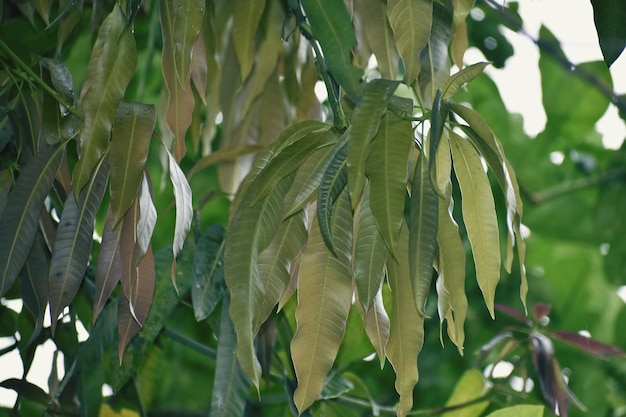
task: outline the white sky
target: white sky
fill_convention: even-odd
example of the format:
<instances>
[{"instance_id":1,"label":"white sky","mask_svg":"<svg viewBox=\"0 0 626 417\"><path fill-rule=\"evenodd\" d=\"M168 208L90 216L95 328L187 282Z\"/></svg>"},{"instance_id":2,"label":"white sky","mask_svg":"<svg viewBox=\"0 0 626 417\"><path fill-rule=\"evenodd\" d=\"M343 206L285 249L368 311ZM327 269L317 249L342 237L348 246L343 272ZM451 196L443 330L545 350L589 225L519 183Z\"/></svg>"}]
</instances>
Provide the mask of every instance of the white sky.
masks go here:
<instances>
[{"instance_id":1,"label":"white sky","mask_svg":"<svg viewBox=\"0 0 626 417\"><path fill-rule=\"evenodd\" d=\"M593 14L590 0L520 0L520 10L527 32L537 38L541 23L549 28L562 43L562 47L569 60L575 63L602 59L593 21ZM545 116L541 102L541 87L538 66L538 51L535 45L525 37L507 30L505 34L514 46L515 54L507 62L506 67L502 70L491 68L487 71L498 85L503 99L509 111L523 114L525 123L525 129L530 136L535 135L543 129L545 122ZM626 136L626 128L624 122L619 119L615 107L611 105L608 111L597 127L604 136L605 147L618 148ZM47 379L52 359L53 345L51 341L38 357L27 379L47 391ZM23 371L17 351L0 357L0 379L21 378ZM621 94L626 93L626 52L611 67L615 91ZM12 406L16 397L14 392L0 388L0 405ZM484 60L481 53L474 49L466 54L466 62L472 63ZM0 338L0 349L9 345L13 342L6 338Z\"/></svg>"}]
</instances>

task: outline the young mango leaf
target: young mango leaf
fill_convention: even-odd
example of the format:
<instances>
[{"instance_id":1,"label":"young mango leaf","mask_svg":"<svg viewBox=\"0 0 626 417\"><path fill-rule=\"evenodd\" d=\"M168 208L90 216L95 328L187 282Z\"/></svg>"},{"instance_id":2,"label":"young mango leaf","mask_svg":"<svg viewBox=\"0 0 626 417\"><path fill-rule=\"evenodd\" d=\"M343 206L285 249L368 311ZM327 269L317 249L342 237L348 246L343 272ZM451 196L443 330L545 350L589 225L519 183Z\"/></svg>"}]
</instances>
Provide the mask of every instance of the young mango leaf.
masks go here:
<instances>
[{"instance_id":1,"label":"young mango leaf","mask_svg":"<svg viewBox=\"0 0 626 417\"><path fill-rule=\"evenodd\" d=\"M381 369L384 367L386 352L386 347L388 342L390 330L390 323L389 318L383 304L382 291L382 285L381 288L375 297L369 309L366 314L365 320L365 330L368 337L375 349L380 361Z\"/></svg>"},{"instance_id":2,"label":"young mango leaf","mask_svg":"<svg viewBox=\"0 0 626 417\"><path fill-rule=\"evenodd\" d=\"M405 69L404 81L410 87L417 79L420 73L420 53L427 45L431 29L433 13L433 2L429 0L389 0L387 3L387 14L393 33L396 45Z\"/></svg>"},{"instance_id":3,"label":"young mango leaf","mask_svg":"<svg viewBox=\"0 0 626 417\"><path fill-rule=\"evenodd\" d=\"M257 314L254 323L254 332L258 331L269 316L287 289L294 267L297 263L296 259L304 248L307 240L306 219L306 212L303 210L281 222L270 245L259 254L258 261L259 274L264 285L265 293L263 298L259 305Z\"/></svg>"},{"instance_id":4,"label":"young mango leaf","mask_svg":"<svg viewBox=\"0 0 626 417\"><path fill-rule=\"evenodd\" d=\"M422 69L420 73L419 82L420 89L423 95L423 100L429 102L433 101L437 90L443 88L450 76L450 63L448 50L451 34L452 16L451 3L433 2L432 15L432 24L427 47L420 53L420 65Z\"/></svg>"},{"instance_id":5,"label":"young mango leaf","mask_svg":"<svg viewBox=\"0 0 626 417\"><path fill-rule=\"evenodd\" d=\"M579 334L565 331L556 330L551 332L550 334L555 337L592 355L600 358L604 358L608 356L617 356L624 357L626 354L622 349L614 345L607 344Z\"/></svg>"},{"instance_id":6,"label":"young mango leaf","mask_svg":"<svg viewBox=\"0 0 626 417\"><path fill-rule=\"evenodd\" d=\"M229 300L226 296L222 305L216 363L216 367L214 383L212 395L210 417L231 417L244 415L245 406L250 392L251 381L241 368L237 360L236 351L237 339L233 324L228 313Z\"/></svg>"},{"instance_id":7,"label":"young mango leaf","mask_svg":"<svg viewBox=\"0 0 626 417\"><path fill-rule=\"evenodd\" d=\"M626 44L626 27L620 23L626 21L626 5L622 2L618 0L591 0L594 13L594 21L605 63L609 67L616 61L623 51Z\"/></svg>"},{"instance_id":8,"label":"young mango leaf","mask_svg":"<svg viewBox=\"0 0 626 417\"><path fill-rule=\"evenodd\" d=\"M370 143L378 133L381 118L385 113L387 106L400 82L382 79L376 79L366 84L363 98L354 109L348 143L347 159L348 183L353 210L360 200L365 180L365 163L370 152Z\"/></svg>"},{"instance_id":9,"label":"young mango leaf","mask_svg":"<svg viewBox=\"0 0 626 417\"><path fill-rule=\"evenodd\" d=\"M503 408L494 412L489 414L487 417L544 417L544 407L537 405L518 405L516 406Z\"/></svg>"},{"instance_id":10,"label":"young mango leaf","mask_svg":"<svg viewBox=\"0 0 626 417\"><path fill-rule=\"evenodd\" d=\"M386 15L386 4L378 0L363 0L360 5L361 14L363 21L363 27L369 28L365 32L367 42L377 60L379 69L384 78L394 80L397 78L400 58L394 40L392 30Z\"/></svg>"},{"instance_id":11,"label":"young mango leaf","mask_svg":"<svg viewBox=\"0 0 626 417\"><path fill-rule=\"evenodd\" d=\"M396 373L395 388L400 396L397 412L398 417L405 417L413 407L413 391L419 377L417 363L417 358L422 348L424 337L424 315L420 313L416 307L409 265L409 234L407 227L403 225L400 234L397 255L397 260L390 258L387 265L388 271L388 280L392 295L392 312L390 332L386 350L386 354Z\"/></svg>"},{"instance_id":12,"label":"young mango leaf","mask_svg":"<svg viewBox=\"0 0 626 417\"><path fill-rule=\"evenodd\" d=\"M214 310L219 302L223 298L226 293L226 289L224 281L224 266L223 262L224 244L224 236L225 232L224 228L218 225L210 225L203 233L198 240L196 250L194 254L193 281L191 292L192 302L194 309L195 319L199 321L206 319Z\"/></svg>"},{"instance_id":13,"label":"young mango leaf","mask_svg":"<svg viewBox=\"0 0 626 417\"><path fill-rule=\"evenodd\" d=\"M59 144L52 146L43 146L39 152L23 167L13 189L9 194L0 221L0 236L6 237L0 240L0 264L1 271L0 296L4 295L9 289L26 261L36 235L41 211L45 199L49 192L62 160L65 149L64 145Z\"/></svg>"},{"instance_id":14,"label":"young mango leaf","mask_svg":"<svg viewBox=\"0 0 626 417\"><path fill-rule=\"evenodd\" d=\"M344 3L331 0L302 0L301 3L306 16L310 23L314 38L319 42L329 69L333 76L349 97L356 99L361 96L363 90L362 77L363 71L352 66L352 49L357 43L352 22Z\"/></svg>"},{"instance_id":15,"label":"young mango leaf","mask_svg":"<svg viewBox=\"0 0 626 417\"><path fill-rule=\"evenodd\" d=\"M370 187L366 184L364 193L358 213L356 236L354 247L354 264L353 266L357 295L366 316L377 294L380 290L381 284L384 277L385 267L388 256L388 250L384 240L377 227L375 218L370 207Z\"/></svg>"},{"instance_id":16,"label":"young mango leaf","mask_svg":"<svg viewBox=\"0 0 626 417\"><path fill-rule=\"evenodd\" d=\"M332 157L320 181L317 200L317 217L322 237L331 252L336 253L332 237L332 223L334 203L348 183L347 164L346 157L349 142L346 142L342 147L338 148L336 153Z\"/></svg>"},{"instance_id":17,"label":"young mango leaf","mask_svg":"<svg viewBox=\"0 0 626 417\"><path fill-rule=\"evenodd\" d=\"M115 225L117 225L137 197L144 174L144 170L148 154L149 146L156 120L156 111L154 105L138 103L133 103L122 101L117 108L116 117L112 129L109 159L111 170L110 190L111 208L113 212Z\"/></svg>"},{"instance_id":18,"label":"young mango leaf","mask_svg":"<svg viewBox=\"0 0 626 417\"><path fill-rule=\"evenodd\" d=\"M49 271L49 292L50 312L52 320L51 329L54 334L58 318L63 309L71 303L79 289L88 265L92 247L95 218L106 188L109 175L109 167L106 155L95 168L93 175L80 193L77 200L74 193L69 193L64 205L56 235Z\"/></svg>"},{"instance_id":19,"label":"young mango leaf","mask_svg":"<svg viewBox=\"0 0 626 417\"><path fill-rule=\"evenodd\" d=\"M24 304L32 314L35 319L35 326L27 344L28 346L35 340L42 330L43 326L45 312L48 301L48 290L47 269L49 260L48 255L45 249L45 244L41 235L37 235L25 264L20 274L20 292Z\"/></svg>"},{"instance_id":20,"label":"young mango leaf","mask_svg":"<svg viewBox=\"0 0 626 417\"><path fill-rule=\"evenodd\" d=\"M113 212L109 209L108 214L104 226L96 270L95 281L95 291L93 307L93 323L95 323L111 294L121 278L122 272L122 267L120 253L121 232L123 227L123 223L114 228Z\"/></svg>"},{"instance_id":21,"label":"young mango leaf","mask_svg":"<svg viewBox=\"0 0 626 417\"><path fill-rule=\"evenodd\" d=\"M348 193L344 190L337 202L337 206L331 217L331 225L335 232L333 237L335 250L335 254L331 253L328 248L319 226L314 223L311 230L307 246L303 254L299 277L298 296L298 305L296 311L297 329L291 343L291 353L298 382L298 386L294 394L294 401L300 414L307 409L317 398L323 389L325 376L332 366L342 341L352 301L352 280L351 263L352 241L352 217Z\"/></svg>"},{"instance_id":22,"label":"young mango leaf","mask_svg":"<svg viewBox=\"0 0 626 417\"><path fill-rule=\"evenodd\" d=\"M437 89L432 107L431 118L431 128L428 135L428 162L431 185L436 192L442 197L444 197L444 190L440 189L438 185L437 163L438 161L438 150L441 139L444 134L444 129L445 123L448 117L449 103L442 100L442 93L440 89Z\"/></svg>"},{"instance_id":23,"label":"young mango leaf","mask_svg":"<svg viewBox=\"0 0 626 417\"><path fill-rule=\"evenodd\" d=\"M500 267L501 263L498 224L495 209L495 205L488 178L476 149L467 140L452 134L451 143L454 170L461 189L463 217L475 262L477 279L488 309L493 319L494 316L494 306L495 290L500 278Z\"/></svg>"},{"instance_id":24,"label":"young mango leaf","mask_svg":"<svg viewBox=\"0 0 626 417\"><path fill-rule=\"evenodd\" d=\"M252 68L253 61L255 56L253 50L258 27L265 8L266 0L235 0L233 12L233 30L232 28L233 43L239 64L242 79L245 80Z\"/></svg>"},{"instance_id":25,"label":"young mango leaf","mask_svg":"<svg viewBox=\"0 0 626 417\"><path fill-rule=\"evenodd\" d=\"M554 348L550 339L541 333L533 332L530 336L532 347L532 353L533 363L537 372L543 397L552 412L567 417L569 404L568 399L568 395L558 362L554 354Z\"/></svg>"},{"instance_id":26,"label":"young mango leaf","mask_svg":"<svg viewBox=\"0 0 626 417\"><path fill-rule=\"evenodd\" d=\"M480 62L464 68L450 77L442 89L443 93L442 98L444 100L448 100L457 93L462 86L471 81L479 75L483 73L484 69L490 64L487 62Z\"/></svg>"},{"instance_id":27,"label":"young mango leaf","mask_svg":"<svg viewBox=\"0 0 626 417\"><path fill-rule=\"evenodd\" d=\"M79 102L79 111L83 114L84 122L79 136L80 152L80 158L73 171L73 181L74 191L77 196L89 179L93 171L109 147L109 138L119 101L123 98L127 86L134 74L137 62L137 51L135 41L131 31L123 31L126 24L121 8L117 3L113 10L103 22L91 54Z\"/></svg>"},{"instance_id":28,"label":"young mango leaf","mask_svg":"<svg viewBox=\"0 0 626 417\"><path fill-rule=\"evenodd\" d=\"M412 183L409 217L409 264L410 278L412 283L414 300L418 312L422 315L426 315L425 306L430 289L433 273L433 265L437 244L438 212L438 197L433 188L429 177L427 161L422 151L418 158Z\"/></svg>"},{"instance_id":29,"label":"young mango leaf","mask_svg":"<svg viewBox=\"0 0 626 417\"><path fill-rule=\"evenodd\" d=\"M446 403L446 407L451 407L475 400L486 394L490 391L490 387L485 379L478 369L473 368L466 371L461 377L456 384L451 395ZM474 404L449 412L443 413L441 417L480 417L489 405L488 400Z\"/></svg>"}]
</instances>

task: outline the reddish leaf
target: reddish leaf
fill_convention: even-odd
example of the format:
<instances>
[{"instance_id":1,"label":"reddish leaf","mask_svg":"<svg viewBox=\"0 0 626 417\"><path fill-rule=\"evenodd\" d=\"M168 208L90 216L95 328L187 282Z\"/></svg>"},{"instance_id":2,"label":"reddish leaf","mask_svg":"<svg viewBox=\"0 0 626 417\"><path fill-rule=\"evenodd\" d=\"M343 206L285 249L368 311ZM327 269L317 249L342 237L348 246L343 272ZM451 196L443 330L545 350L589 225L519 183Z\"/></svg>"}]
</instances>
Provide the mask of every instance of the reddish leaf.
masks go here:
<instances>
[{"instance_id":1,"label":"reddish leaf","mask_svg":"<svg viewBox=\"0 0 626 417\"><path fill-rule=\"evenodd\" d=\"M538 302L540 303L536 303L533 307L533 315L534 319L538 322L541 322L543 318L548 316L550 314L552 306L549 304Z\"/></svg>"},{"instance_id":2,"label":"reddish leaf","mask_svg":"<svg viewBox=\"0 0 626 417\"><path fill-rule=\"evenodd\" d=\"M533 323L527 318L526 318L524 314L515 309L505 305L499 304L495 304L494 306L496 310L497 310L515 319L521 323L528 325L530 325Z\"/></svg>"},{"instance_id":3,"label":"reddish leaf","mask_svg":"<svg viewBox=\"0 0 626 417\"><path fill-rule=\"evenodd\" d=\"M557 331L559 330L549 333L553 336L578 348L583 350L592 355L602 358L606 356L626 356L626 353L619 347L601 342L579 334L566 331Z\"/></svg>"}]
</instances>

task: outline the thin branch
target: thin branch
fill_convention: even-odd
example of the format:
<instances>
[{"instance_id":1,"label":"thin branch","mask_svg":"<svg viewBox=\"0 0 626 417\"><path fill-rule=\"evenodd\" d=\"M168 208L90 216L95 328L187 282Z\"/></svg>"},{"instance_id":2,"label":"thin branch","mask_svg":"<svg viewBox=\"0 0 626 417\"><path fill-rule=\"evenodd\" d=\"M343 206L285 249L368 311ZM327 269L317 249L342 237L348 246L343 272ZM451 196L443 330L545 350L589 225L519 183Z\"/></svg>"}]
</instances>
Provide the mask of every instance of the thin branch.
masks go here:
<instances>
[{"instance_id":1,"label":"thin branch","mask_svg":"<svg viewBox=\"0 0 626 417\"><path fill-rule=\"evenodd\" d=\"M179 332L168 327L163 327L162 334L177 342L215 360L217 354L216 350L205 345Z\"/></svg>"}]
</instances>

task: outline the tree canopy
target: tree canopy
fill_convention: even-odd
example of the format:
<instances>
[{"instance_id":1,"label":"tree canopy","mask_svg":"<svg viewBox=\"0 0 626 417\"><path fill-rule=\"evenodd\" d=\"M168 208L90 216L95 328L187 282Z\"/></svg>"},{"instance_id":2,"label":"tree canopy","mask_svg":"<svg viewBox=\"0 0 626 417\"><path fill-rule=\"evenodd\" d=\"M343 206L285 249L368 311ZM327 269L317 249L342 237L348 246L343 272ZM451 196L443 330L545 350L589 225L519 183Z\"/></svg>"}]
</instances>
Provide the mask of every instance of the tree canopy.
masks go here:
<instances>
[{"instance_id":1,"label":"tree canopy","mask_svg":"<svg viewBox=\"0 0 626 417\"><path fill-rule=\"evenodd\" d=\"M603 60L573 65L547 27L533 40L538 48L546 128L532 139L524 131L521 116L508 112L485 68L502 65L514 52L503 30L525 31L515 2L460 0L155 0L3 2L0 17L0 316L1 356L16 355L24 369L22 377L0 377L0 387L16 396L12 404L0 408L0 416L160 416L164 415L259 416L443 415L449 417L474 416L619 415L626 406L625 302L617 294L625 286L625 151L605 149L594 124L614 105L626 121L626 99L614 92L609 68L626 46L626 7L618 0L591 1ZM40 347L52 341L55 351L46 389L31 382ZM470 46L482 50L485 62L466 62L465 53ZM485 15L479 22L469 15L476 7Z\"/></svg>"}]
</instances>

